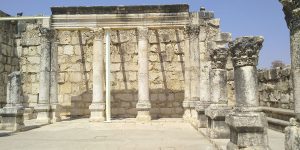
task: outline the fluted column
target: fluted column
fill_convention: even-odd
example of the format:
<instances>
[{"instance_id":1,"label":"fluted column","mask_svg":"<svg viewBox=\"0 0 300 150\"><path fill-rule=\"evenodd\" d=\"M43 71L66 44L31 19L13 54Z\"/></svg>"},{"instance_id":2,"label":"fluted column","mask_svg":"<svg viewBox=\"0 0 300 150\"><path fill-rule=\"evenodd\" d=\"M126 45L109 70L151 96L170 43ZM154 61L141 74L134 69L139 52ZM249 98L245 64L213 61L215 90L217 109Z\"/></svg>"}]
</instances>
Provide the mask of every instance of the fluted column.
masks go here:
<instances>
[{"instance_id":1,"label":"fluted column","mask_svg":"<svg viewBox=\"0 0 300 150\"><path fill-rule=\"evenodd\" d=\"M231 52L232 60L234 68L234 77L236 93L236 106L233 111L234 112L226 116L226 122L230 128L230 141L227 146L227 150L233 150L245 148L254 149L268 149L268 143L267 128L268 126L266 117L264 113L260 111L259 107L258 94L258 87L257 70L256 68L258 61L259 52L262 47L263 41L264 41L263 37L257 36L255 37L241 37L229 43L229 47Z\"/></svg>"},{"instance_id":2,"label":"fluted column","mask_svg":"<svg viewBox=\"0 0 300 150\"><path fill-rule=\"evenodd\" d=\"M208 126L207 133L209 137L214 138L229 138L230 134L229 127L226 125L225 120L225 116L230 112L232 108L228 107L227 104L228 103L227 98L227 72L226 68L227 60L229 52L228 48L218 48L214 49L211 49L210 51L211 69L209 78L210 80L210 100L212 104L205 110L205 113L208 117Z\"/></svg>"},{"instance_id":3,"label":"fluted column","mask_svg":"<svg viewBox=\"0 0 300 150\"><path fill-rule=\"evenodd\" d=\"M50 29L46 28L40 28L40 33L41 45L40 43L41 49L40 69L39 94L38 105L34 108L37 112L37 121L45 123L50 123L50 112L49 114L50 108L50 65L51 61L50 63L51 53L50 55L51 49L51 40L53 37L53 33Z\"/></svg>"},{"instance_id":4,"label":"fluted column","mask_svg":"<svg viewBox=\"0 0 300 150\"><path fill-rule=\"evenodd\" d=\"M91 113L90 117L90 121L103 121L105 120L105 116L104 109L105 111L104 91L104 69L105 71L104 64L104 32L103 28L96 28L98 29L94 29L93 54L93 94L92 103L89 107Z\"/></svg>"},{"instance_id":5,"label":"fluted column","mask_svg":"<svg viewBox=\"0 0 300 150\"><path fill-rule=\"evenodd\" d=\"M300 1L298 0L278 0L282 3L283 7L283 11L285 14L285 19L288 27L290 31L290 35L291 67L291 71L293 90L294 106L294 110L296 115L296 119L291 118L290 125L285 129L286 133L285 149L287 150L300 149L300 144L298 143L297 145L297 139L300 139L300 128L295 124L299 124L300 120Z\"/></svg>"},{"instance_id":6,"label":"fluted column","mask_svg":"<svg viewBox=\"0 0 300 150\"><path fill-rule=\"evenodd\" d=\"M149 94L149 79L148 60L148 28L144 27L139 27L137 28L138 34L138 102L136 106L137 110L137 120L142 121L150 121L151 119L150 110L151 106Z\"/></svg>"}]
</instances>

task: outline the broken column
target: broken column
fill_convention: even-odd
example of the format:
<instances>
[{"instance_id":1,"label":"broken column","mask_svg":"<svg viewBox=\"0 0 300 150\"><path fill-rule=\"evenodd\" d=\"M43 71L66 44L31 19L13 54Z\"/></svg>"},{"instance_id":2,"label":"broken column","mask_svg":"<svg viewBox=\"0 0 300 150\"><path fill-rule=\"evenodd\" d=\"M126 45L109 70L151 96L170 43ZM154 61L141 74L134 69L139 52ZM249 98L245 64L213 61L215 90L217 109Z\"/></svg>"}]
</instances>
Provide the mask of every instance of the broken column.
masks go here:
<instances>
[{"instance_id":1,"label":"broken column","mask_svg":"<svg viewBox=\"0 0 300 150\"><path fill-rule=\"evenodd\" d=\"M230 53L231 51L232 60L234 68L235 91L236 101L236 105L232 113L226 116L226 122L230 128L230 141L227 146L227 150L246 149L268 149L267 120L265 114L259 109L258 92L257 85L258 87L257 71L256 67L258 62L258 56L264 40L263 37L257 36L255 37L241 37L229 43Z\"/></svg>"},{"instance_id":2,"label":"broken column","mask_svg":"<svg viewBox=\"0 0 300 150\"><path fill-rule=\"evenodd\" d=\"M199 96L200 86L199 80L200 76L200 64L199 37L200 28L199 21L199 14L200 13L196 12L194 13L190 13L191 22L190 24L186 26L186 32L187 36L186 40L188 41L189 48L189 52L187 56L185 56L186 58L189 62L186 67L188 69L185 76L186 84L190 84L188 85L190 86L186 85L185 92L185 99L183 102L184 111L184 115L183 116L184 120L191 122L194 126L198 126L198 115L196 110L195 109L196 103L200 100Z\"/></svg>"},{"instance_id":3,"label":"broken column","mask_svg":"<svg viewBox=\"0 0 300 150\"><path fill-rule=\"evenodd\" d=\"M93 54L93 94L92 103L89 107L91 113L90 117L90 121L95 122L105 121L105 114L104 109L105 111L104 91L104 82L105 84L104 75L104 69L105 71L104 64L104 32L103 28L96 28L98 29L94 29Z\"/></svg>"},{"instance_id":4,"label":"broken column","mask_svg":"<svg viewBox=\"0 0 300 150\"><path fill-rule=\"evenodd\" d=\"M150 111L151 105L149 95L149 79L148 60L148 28L146 27L139 27L137 28L138 34L138 102L136 106L137 110L137 120L142 121L150 121L151 119Z\"/></svg>"},{"instance_id":5,"label":"broken column","mask_svg":"<svg viewBox=\"0 0 300 150\"><path fill-rule=\"evenodd\" d=\"M19 71L15 71L8 75L7 94L7 103L3 109L1 109L1 114L2 118L1 123L1 128L5 130L8 130L17 131L23 128L24 126L24 118L23 116L24 112L24 108L22 104L21 97L21 80L20 73Z\"/></svg>"},{"instance_id":6,"label":"broken column","mask_svg":"<svg viewBox=\"0 0 300 150\"><path fill-rule=\"evenodd\" d=\"M283 10L285 14L285 19L287 23L287 25L290 31L290 35L291 55L291 71L293 87L294 109L297 121L299 122L300 120L300 59L299 55L300 51L300 1L298 0L278 0L282 3L283 7ZM292 124L285 129L286 139L286 150L299 149L300 149L300 144L299 140L300 138L299 127L298 127L292 123L290 123ZM293 141L297 141L298 138L298 143Z\"/></svg>"},{"instance_id":7,"label":"broken column","mask_svg":"<svg viewBox=\"0 0 300 150\"><path fill-rule=\"evenodd\" d=\"M50 29L41 27L43 28L40 28L40 42L41 50L40 69L40 75L39 92L39 96L38 103L35 109L37 112L37 121L43 123L50 123L50 96L50 70L51 64L50 66L51 60L50 61L51 55L51 40L53 37L53 33Z\"/></svg>"},{"instance_id":8,"label":"broken column","mask_svg":"<svg viewBox=\"0 0 300 150\"><path fill-rule=\"evenodd\" d=\"M52 31L54 35L53 40L53 41L51 44L51 58L50 77L50 103L51 107L50 114L51 121L52 123L57 122L59 122L61 119L59 112L60 114L60 106L58 102L58 46L59 42L56 36L56 33L53 29Z\"/></svg>"},{"instance_id":9,"label":"broken column","mask_svg":"<svg viewBox=\"0 0 300 150\"><path fill-rule=\"evenodd\" d=\"M225 122L225 116L231 112L232 108L228 107L227 92L227 77L226 64L229 52L228 48L223 47L221 48L211 49L210 52L211 65L210 78L210 98L211 104L206 110L205 108L205 113L208 117L208 124L207 135L211 138L229 138L230 134L230 131L228 126Z\"/></svg>"}]
</instances>

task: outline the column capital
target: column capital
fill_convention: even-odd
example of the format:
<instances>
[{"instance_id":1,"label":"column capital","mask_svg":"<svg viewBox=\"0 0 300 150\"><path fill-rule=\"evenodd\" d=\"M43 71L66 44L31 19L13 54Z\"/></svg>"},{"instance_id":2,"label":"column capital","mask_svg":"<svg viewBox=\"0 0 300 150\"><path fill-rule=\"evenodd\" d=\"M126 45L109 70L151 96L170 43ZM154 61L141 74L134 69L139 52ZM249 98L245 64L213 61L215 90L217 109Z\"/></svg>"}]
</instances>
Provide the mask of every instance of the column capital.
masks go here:
<instances>
[{"instance_id":1,"label":"column capital","mask_svg":"<svg viewBox=\"0 0 300 150\"><path fill-rule=\"evenodd\" d=\"M104 38L104 34L105 32L103 28L91 28L91 32L93 33L94 39L95 40L105 39Z\"/></svg>"},{"instance_id":2,"label":"column capital","mask_svg":"<svg viewBox=\"0 0 300 150\"><path fill-rule=\"evenodd\" d=\"M210 57L212 65L212 69L226 69L227 60L228 56L229 50L228 48L214 48L216 49L211 49L209 52Z\"/></svg>"},{"instance_id":3,"label":"column capital","mask_svg":"<svg viewBox=\"0 0 300 150\"><path fill-rule=\"evenodd\" d=\"M148 28L147 27L139 26L141 27L137 27L138 34L138 38L141 39L148 39Z\"/></svg>"},{"instance_id":4,"label":"column capital","mask_svg":"<svg viewBox=\"0 0 300 150\"><path fill-rule=\"evenodd\" d=\"M39 29L40 33L40 37L43 37L47 39L53 39L55 35L55 30L52 30L48 28L42 27L40 28Z\"/></svg>"},{"instance_id":5,"label":"column capital","mask_svg":"<svg viewBox=\"0 0 300 150\"><path fill-rule=\"evenodd\" d=\"M191 25L187 25L185 28L185 36L189 37L187 38L193 38L191 39L198 38L200 31L200 25L196 24L189 24Z\"/></svg>"},{"instance_id":6,"label":"column capital","mask_svg":"<svg viewBox=\"0 0 300 150\"><path fill-rule=\"evenodd\" d=\"M279 0L279 1L283 6L283 11L285 15L285 18L288 28L292 31L300 27L300 1L298 0Z\"/></svg>"},{"instance_id":7,"label":"column capital","mask_svg":"<svg viewBox=\"0 0 300 150\"><path fill-rule=\"evenodd\" d=\"M233 66L235 67L252 66L256 66L258 63L258 58L259 52L261 49L263 45L264 39L262 36L246 36L244 37L240 37L231 42L229 42L229 46L232 58Z\"/></svg>"}]
</instances>

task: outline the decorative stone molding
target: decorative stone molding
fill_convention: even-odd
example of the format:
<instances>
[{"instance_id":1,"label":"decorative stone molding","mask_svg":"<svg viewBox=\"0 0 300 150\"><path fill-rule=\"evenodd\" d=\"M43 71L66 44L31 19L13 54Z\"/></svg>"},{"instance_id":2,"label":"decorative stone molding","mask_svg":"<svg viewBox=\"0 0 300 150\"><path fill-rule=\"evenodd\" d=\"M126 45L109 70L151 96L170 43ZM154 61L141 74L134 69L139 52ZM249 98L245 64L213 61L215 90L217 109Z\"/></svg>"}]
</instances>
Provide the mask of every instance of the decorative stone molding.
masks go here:
<instances>
[{"instance_id":1,"label":"decorative stone molding","mask_svg":"<svg viewBox=\"0 0 300 150\"><path fill-rule=\"evenodd\" d=\"M219 48L215 49L211 49L209 53L210 54L211 64L212 69L226 69L226 65L228 56L228 48Z\"/></svg>"},{"instance_id":2,"label":"decorative stone molding","mask_svg":"<svg viewBox=\"0 0 300 150\"><path fill-rule=\"evenodd\" d=\"M285 14L285 19L287 23L289 29L292 31L296 29L299 29L300 25L300 1L298 0L278 0L282 3L283 6L283 10Z\"/></svg>"},{"instance_id":3,"label":"decorative stone molding","mask_svg":"<svg viewBox=\"0 0 300 150\"><path fill-rule=\"evenodd\" d=\"M197 38L198 38L200 31L200 26L198 25L187 25L185 28L185 35L190 38L192 39Z\"/></svg>"},{"instance_id":4,"label":"decorative stone molding","mask_svg":"<svg viewBox=\"0 0 300 150\"><path fill-rule=\"evenodd\" d=\"M234 67L251 66L256 66L258 63L258 56L259 52L263 45L262 45L264 41L264 38L260 36L248 36L244 37L241 37L231 42L229 42L229 47L231 52L233 65Z\"/></svg>"}]
</instances>

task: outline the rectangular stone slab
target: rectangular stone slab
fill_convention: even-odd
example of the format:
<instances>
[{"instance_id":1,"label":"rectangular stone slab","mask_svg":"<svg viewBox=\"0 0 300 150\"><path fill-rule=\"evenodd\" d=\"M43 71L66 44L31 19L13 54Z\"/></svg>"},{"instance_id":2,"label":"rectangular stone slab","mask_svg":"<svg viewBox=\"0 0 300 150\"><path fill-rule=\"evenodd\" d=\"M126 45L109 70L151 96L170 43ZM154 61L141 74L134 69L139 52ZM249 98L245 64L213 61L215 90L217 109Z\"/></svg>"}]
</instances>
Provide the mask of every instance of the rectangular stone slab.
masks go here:
<instances>
[{"instance_id":1,"label":"rectangular stone slab","mask_svg":"<svg viewBox=\"0 0 300 150\"><path fill-rule=\"evenodd\" d=\"M144 13L174 13L185 12L189 12L189 5L185 4L177 4L173 5L146 5L126 6L99 6L83 7L84 6L77 7L51 7L51 10L53 15L66 14L130 14L135 13L133 14Z\"/></svg>"}]
</instances>

